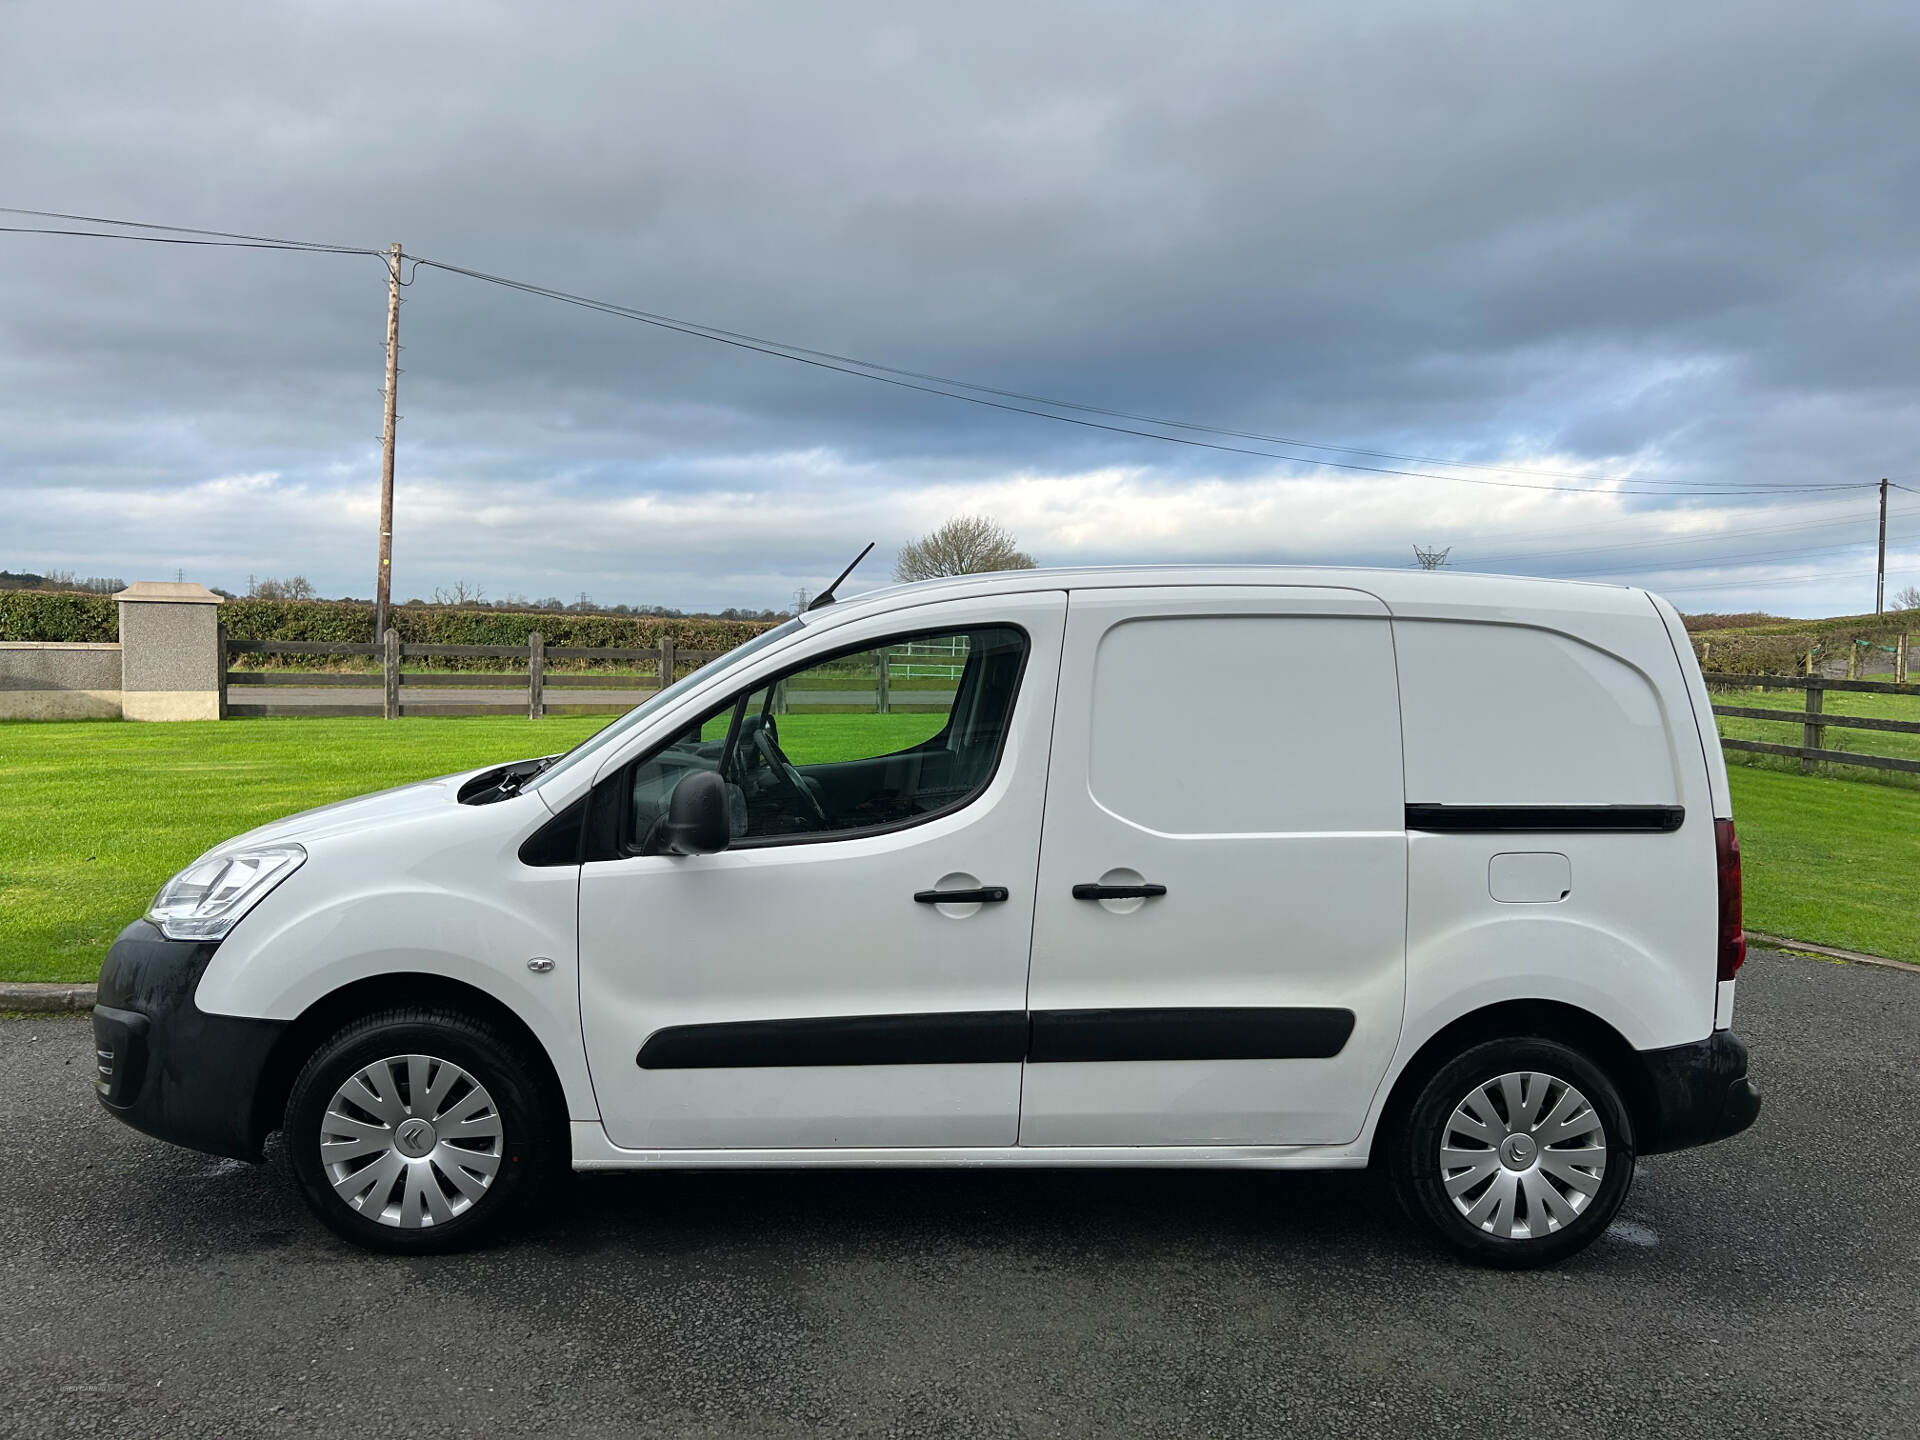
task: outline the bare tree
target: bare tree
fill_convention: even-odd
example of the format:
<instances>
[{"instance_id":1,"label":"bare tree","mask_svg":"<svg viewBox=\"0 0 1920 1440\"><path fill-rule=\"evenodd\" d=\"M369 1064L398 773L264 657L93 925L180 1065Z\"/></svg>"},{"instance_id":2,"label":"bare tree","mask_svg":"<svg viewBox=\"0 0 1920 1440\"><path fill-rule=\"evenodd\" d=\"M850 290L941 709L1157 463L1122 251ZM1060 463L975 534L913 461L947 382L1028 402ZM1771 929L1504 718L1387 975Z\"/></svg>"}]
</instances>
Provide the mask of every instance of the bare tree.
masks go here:
<instances>
[{"instance_id":1,"label":"bare tree","mask_svg":"<svg viewBox=\"0 0 1920 1440\"><path fill-rule=\"evenodd\" d=\"M456 579L450 589L435 587L432 598L435 605L454 607L475 605L484 601L484 589L463 579Z\"/></svg>"},{"instance_id":2,"label":"bare tree","mask_svg":"<svg viewBox=\"0 0 1920 1440\"><path fill-rule=\"evenodd\" d=\"M1895 595L1893 599L1893 608L1900 610L1920 610L1920 586L1909 585Z\"/></svg>"},{"instance_id":3,"label":"bare tree","mask_svg":"<svg viewBox=\"0 0 1920 1440\"><path fill-rule=\"evenodd\" d=\"M1019 550L1013 536L989 517L963 514L901 549L893 572L896 580L907 582L956 575L1034 568L1034 557Z\"/></svg>"},{"instance_id":4,"label":"bare tree","mask_svg":"<svg viewBox=\"0 0 1920 1440\"><path fill-rule=\"evenodd\" d=\"M273 601L307 601L315 599L318 591L304 575L296 575L283 580L271 577L255 580L250 577L249 598Z\"/></svg>"}]
</instances>

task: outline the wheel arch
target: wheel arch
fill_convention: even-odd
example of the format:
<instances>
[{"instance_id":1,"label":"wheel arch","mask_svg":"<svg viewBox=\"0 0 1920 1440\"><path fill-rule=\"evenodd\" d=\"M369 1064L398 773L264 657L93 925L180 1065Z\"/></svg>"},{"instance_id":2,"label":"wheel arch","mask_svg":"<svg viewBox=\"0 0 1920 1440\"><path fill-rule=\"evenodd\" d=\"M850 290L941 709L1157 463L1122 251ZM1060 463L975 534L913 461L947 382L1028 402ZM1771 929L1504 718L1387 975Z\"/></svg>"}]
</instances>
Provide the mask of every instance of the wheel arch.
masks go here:
<instances>
[{"instance_id":1,"label":"wheel arch","mask_svg":"<svg viewBox=\"0 0 1920 1440\"><path fill-rule=\"evenodd\" d=\"M446 976L427 973L397 973L368 977L347 983L316 1000L289 1023L268 1057L253 1100L252 1132L257 1142L280 1127L295 1079L319 1044L359 1017L401 1004L453 1008L473 1014L501 1028L524 1052L536 1070L536 1079L547 1099L556 1135L567 1135L569 1119L565 1090L552 1056L531 1027L507 1005L480 987Z\"/></svg>"},{"instance_id":2,"label":"wheel arch","mask_svg":"<svg viewBox=\"0 0 1920 1440\"><path fill-rule=\"evenodd\" d=\"M1448 1062L1476 1044L1495 1039L1541 1038L1559 1041L1584 1053L1617 1084L1637 1136L1647 1132L1657 1119L1658 1103L1653 1080L1643 1059L1620 1032L1600 1016L1567 1002L1539 999L1515 999L1491 1004L1456 1018L1430 1036L1398 1072L1374 1126L1370 1150L1371 1164L1383 1165L1385 1150L1380 1140L1397 1132L1423 1086Z\"/></svg>"}]
</instances>

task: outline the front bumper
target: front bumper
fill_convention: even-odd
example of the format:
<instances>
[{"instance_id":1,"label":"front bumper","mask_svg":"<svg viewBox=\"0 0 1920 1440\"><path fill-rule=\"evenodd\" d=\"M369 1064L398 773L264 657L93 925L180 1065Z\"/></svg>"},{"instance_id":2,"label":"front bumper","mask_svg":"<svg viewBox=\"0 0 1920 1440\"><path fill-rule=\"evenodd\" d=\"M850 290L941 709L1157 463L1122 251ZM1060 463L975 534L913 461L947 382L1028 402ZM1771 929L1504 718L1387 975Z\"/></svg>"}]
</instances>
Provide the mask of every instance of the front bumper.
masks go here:
<instances>
[{"instance_id":1,"label":"front bumper","mask_svg":"<svg viewBox=\"0 0 1920 1440\"><path fill-rule=\"evenodd\" d=\"M95 1089L108 1112L135 1128L165 1141L222 1156L258 1161L272 1119L261 1106L261 1081L288 1022L206 1014L194 1002L195 990L217 945L166 939L153 924L141 919L126 927L111 947L101 972L93 1018L96 1055Z\"/></svg>"},{"instance_id":2,"label":"front bumper","mask_svg":"<svg viewBox=\"0 0 1920 1440\"><path fill-rule=\"evenodd\" d=\"M1753 1124L1761 1108L1761 1092L1748 1075L1748 1048L1729 1031L1715 1030L1708 1039L1691 1044L1640 1053L1649 1082L1637 1141L1639 1153L1653 1154L1701 1145L1736 1135Z\"/></svg>"}]
</instances>

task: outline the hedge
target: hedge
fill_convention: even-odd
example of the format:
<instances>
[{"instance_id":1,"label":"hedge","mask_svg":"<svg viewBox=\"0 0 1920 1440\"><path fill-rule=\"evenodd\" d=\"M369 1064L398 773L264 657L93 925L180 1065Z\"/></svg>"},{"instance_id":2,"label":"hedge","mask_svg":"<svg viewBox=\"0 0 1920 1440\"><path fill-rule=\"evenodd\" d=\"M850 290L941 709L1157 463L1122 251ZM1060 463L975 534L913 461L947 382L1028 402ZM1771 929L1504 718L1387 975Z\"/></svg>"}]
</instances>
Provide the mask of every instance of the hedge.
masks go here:
<instances>
[{"instance_id":1,"label":"hedge","mask_svg":"<svg viewBox=\"0 0 1920 1440\"><path fill-rule=\"evenodd\" d=\"M1839 616L1816 620L1774 620L1761 625L1695 631L1691 636L1697 656L1704 645L1709 651L1702 661L1704 670L1737 673L1804 673L1808 651L1813 653L1817 666L1836 668L1845 666L1849 653L1857 649L1863 661L1871 656L1885 661L1901 635L1920 634L1920 612L1895 611L1879 615Z\"/></svg>"},{"instance_id":2,"label":"hedge","mask_svg":"<svg viewBox=\"0 0 1920 1440\"><path fill-rule=\"evenodd\" d=\"M540 630L548 646L650 648L671 635L677 650L728 650L770 627L770 622L402 606L392 610L393 623L404 641L415 643L525 645L531 631ZM218 612L232 639L371 642L375 635L373 606L355 602L299 602L238 599L225 602ZM36 591L0 591L0 641L112 642L118 639L116 606L112 597Z\"/></svg>"},{"instance_id":3,"label":"hedge","mask_svg":"<svg viewBox=\"0 0 1920 1440\"><path fill-rule=\"evenodd\" d=\"M112 597L65 592L0 591L0 641L28 641L85 643L110 643L118 640L116 607Z\"/></svg>"},{"instance_id":4,"label":"hedge","mask_svg":"<svg viewBox=\"0 0 1920 1440\"><path fill-rule=\"evenodd\" d=\"M1828 651L1812 634L1758 635L1710 632L1694 636L1696 657L1705 648L1707 653L1702 657L1702 667L1706 672L1789 674L1804 673L1806 656L1811 649L1819 661Z\"/></svg>"}]
</instances>

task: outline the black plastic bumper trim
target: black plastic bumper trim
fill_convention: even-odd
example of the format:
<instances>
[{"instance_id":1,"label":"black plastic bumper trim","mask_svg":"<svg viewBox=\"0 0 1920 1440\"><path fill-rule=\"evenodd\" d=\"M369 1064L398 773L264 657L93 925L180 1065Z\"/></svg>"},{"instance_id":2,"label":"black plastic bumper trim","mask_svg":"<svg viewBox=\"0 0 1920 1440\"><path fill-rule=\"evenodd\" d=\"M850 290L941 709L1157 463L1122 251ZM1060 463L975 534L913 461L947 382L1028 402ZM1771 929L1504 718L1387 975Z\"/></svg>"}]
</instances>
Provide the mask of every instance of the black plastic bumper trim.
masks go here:
<instances>
[{"instance_id":1,"label":"black plastic bumper trim","mask_svg":"<svg viewBox=\"0 0 1920 1440\"><path fill-rule=\"evenodd\" d=\"M1753 1124L1761 1110L1762 1096L1748 1074L1748 1047L1729 1031L1715 1031L1708 1039L1691 1044L1640 1053L1649 1084L1647 1111L1636 1137L1640 1154L1654 1154L1706 1144L1738 1134Z\"/></svg>"},{"instance_id":2,"label":"black plastic bumper trim","mask_svg":"<svg viewBox=\"0 0 1920 1440\"><path fill-rule=\"evenodd\" d=\"M146 1070L148 1017L137 1012L97 1004L93 1012L96 1091L109 1108L125 1108L140 1091Z\"/></svg>"},{"instance_id":3,"label":"black plastic bumper trim","mask_svg":"<svg viewBox=\"0 0 1920 1440\"><path fill-rule=\"evenodd\" d=\"M136 1129L172 1143L226 1157L258 1161L265 1136L255 1106L263 1071L288 1022L207 1014L194 1003L194 992L216 947L207 943L169 940L144 919L128 926L114 942L102 967L93 1017L96 1057L96 1092L109 1113Z\"/></svg>"}]
</instances>

